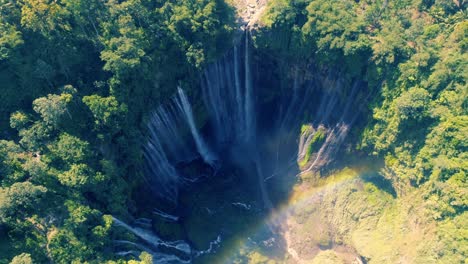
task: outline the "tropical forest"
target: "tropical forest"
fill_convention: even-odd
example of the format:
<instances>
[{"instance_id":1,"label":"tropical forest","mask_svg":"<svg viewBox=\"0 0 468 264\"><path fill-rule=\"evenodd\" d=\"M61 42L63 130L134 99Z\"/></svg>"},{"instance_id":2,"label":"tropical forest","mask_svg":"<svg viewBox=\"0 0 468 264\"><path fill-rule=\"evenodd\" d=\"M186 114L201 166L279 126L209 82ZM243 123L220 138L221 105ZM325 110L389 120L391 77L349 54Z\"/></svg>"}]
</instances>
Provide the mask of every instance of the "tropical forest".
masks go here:
<instances>
[{"instance_id":1,"label":"tropical forest","mask_svg":"<svg viewBox=\"0 0 468 264\"><path fill-rule=\"evenodd\" d=\"M113 264L427 264L468 264L468 0L25 0L0 0L0 264L64 263Z\"/></svg>"}]
</instances>

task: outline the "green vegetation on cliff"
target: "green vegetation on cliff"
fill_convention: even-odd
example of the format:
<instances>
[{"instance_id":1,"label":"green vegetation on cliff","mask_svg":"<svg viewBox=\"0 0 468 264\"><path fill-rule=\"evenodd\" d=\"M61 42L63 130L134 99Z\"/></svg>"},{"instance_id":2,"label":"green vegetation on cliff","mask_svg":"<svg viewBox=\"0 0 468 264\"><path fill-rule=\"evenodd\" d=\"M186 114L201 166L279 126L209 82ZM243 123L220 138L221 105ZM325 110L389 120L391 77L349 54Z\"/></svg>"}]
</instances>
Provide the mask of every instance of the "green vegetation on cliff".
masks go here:
<instances>
[{"instance_id":1,"label":"green vegetation on cliff","mask_svg":"<svg viewBox=\"0 0 468 264\"><path fill-rule=\"evenodd\" d=\"M215 58L231 45L231 36L234 29L234 11L221 0L192 1L188 0L155 1L141 0L118 1L82 0L0 0L0 142L0 263L100 263L117 260L112 248L111 214L126 218L134 209L134 187L142 183L140 140L142 136L139 128L149 109L174 91L177 84L189 82L198 77L197 71L204 65ZM139 258L145 263L150 263L151 257L144 255Z\"/></svg>"},{"instance_id":2,"label":"green vegetation on cliff","mask_svg":"<svg viewBox=\"0 0 468 264\"><path fill-rule=\"evenodd\" d=\"M322 0L271 0L257 30L256 42L257 46L294 64L316 65L320 68L335 68L346 74L348 79L364 79L374 93L370 108L372 114L362 135L358 149L383 158L386 162L380 176L390 180L398 196L396 203L406 208L418 208L416 216L395 210L399 215L387 215L387 224L401 218L405 221L413 220L426 227L435 225L438 247L423 261L407 260L411 263L463 263L468 255L467 246L468 242L466 212L468 205L468 153L468 87L466 83L468 75L467 43L468 39L467 6L465 1L353 1L349 0L334 2ZM406 239L400 237L387 246L391 250L399 251ZM353 244L359 252L364 252L368 246ZM407 246L417 248L422 246L423 240ZM377 263L384 263L383 259L369 258ZM419 257L430 253L420 250ZM406 232L402 230L392 230L396 234ZM388 256L395 253L388 250Z\"/></svg>"}]
</instances>

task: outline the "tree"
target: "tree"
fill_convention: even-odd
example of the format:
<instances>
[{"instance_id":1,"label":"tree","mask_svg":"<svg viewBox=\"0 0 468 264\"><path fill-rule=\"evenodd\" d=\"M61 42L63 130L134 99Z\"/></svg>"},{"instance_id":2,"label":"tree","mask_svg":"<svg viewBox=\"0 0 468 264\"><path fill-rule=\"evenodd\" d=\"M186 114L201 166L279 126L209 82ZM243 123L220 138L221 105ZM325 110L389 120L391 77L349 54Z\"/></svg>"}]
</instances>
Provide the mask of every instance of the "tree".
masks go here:
<instances>
[{"instance_id":1,"label":"tree","mask_svg":"<svg viewBox=\"0 0 468 264\"><path fill-rule=\"evenodd\" d=\"M69 114L67 108L68 104L72 101L72 94L62 94L58 95L50 94L46 97L39 98L33 101L33 107L34 111L40 115L45 123L46 124L54 127L58 126L64 114L67 113Z\"/></svg>"},{"instance_id":2,"label":"tree","mask_svg":"<svg viewBox=\"0 0 468 264\"><path fill-rule=\"evenodd\" d=\"M89 143L66 133L61 133L57 141L50 145L49 148L51 151L52 155L64 161L68 164L75 163L86 162L89 157L90 159L91 155L89 148Z\"/></svg>"},{"instance_id":3,"label":"tree","mask_svg":"<svg viewBox=\"0 0 468 264\"><path fill-rule=\"evenodd\" d=\"M234 25L230 23L233 15L232 10L221 1L212 0L192 1L176 0L174 1L167 1L159 11L161 15L165 18L164 21L175 42L185 53L187 61L196 67L200 67L206 62L212 59L218 46L224 47L230 39L230 35L234 29Z\"/></svg>"},{"instance_id":4,"label":"tree","mask_svg":"<svg viewBox=\"0 0 468 264\"><path fill-rule=\"evenodd\" d=\"M18 132L21 137L20 144L28 150L33 151L39 151L45 147L45 143L49 140L52 134L53 130L43 122L36 122L29 127L24 129L22 129Z\"/></svg>"},{"instance_id":5,"label":"tree","mask_svg":"<svg viewBox=\"0 0 468 264\"><path fill-rule=\"evenodd\" d=\"M379 30L375 37L375 40L372 46L373 52L373 58L379 65L383 65L387 64L392 65L395 63L398 63L408 56L409 52L409 48L407 44L407 40L405 38L405 32L401 22L398 17L392 17L388 19L381 22L381 25Z\"/></svg>"},{"instance_id":6,"label":"tree","mask_svg":"<svg viewBox=\"0 0 468 264\"><path fill-rule=\"evenodd\" d=\"M111 13L115 18L115 24L109 25L103 43L105 45L105 49L101 52L101 59L106 62L103 68L104 70L109 71L116 75L114 77L114 82L118 82L120 80L125 78L132 73L134 69L138 67L146 55L145 49L147 49L149 44L146 37L145 32L142 28L138 26L134 18L130 15L120 11L117 5L116 11Z\"/></svg>"},{"instance_id":7,"label":"tree","mask_svg":"<svg viewBox=\"0 0 468 264\"><path fill-rule=\"evenodd\" d=\"M17 30L15 26L3 21L2 17L0 17L0 61L6 60L10 58L14 53L16 49L24 43L21 32Z\"/></svg>"},{"instance_id":8,"label":"tree","mask_svg":"<svg viewBox=\"0 0 468 264\"><path fill-rule=\"evenodd\" d=\"M353 1L341 1L335 2L322 1L312 1L307 8L308 16L308 20L303 29L304 33L308 36L316 39L318 51L325 51L342 50L345 55L355 54L362 50L368 49L369 43L368 38L365 34L365 24L362 17L356 15L355 11L356 7Z\"/></svg>"},{"instance_id":9,"label":"tree","mask_svg":"<svg viewBox=\"0 0 468 264\"><path fill-rule=\"evenodd\" d=\"M66 200L65 204L68 213L68 217L64 223L64 228L71 230L76 236L76 237L82 241L87 241L88 246L98 248L100 249L105 246L107 241L110 240L109 235L110 229L112 225L111 217L103 215L97 210L73 200Z\"/></svg>"},{"instance_id":10,"label":"tree","mask_svg":"<svg viewBox=\"0 0 468 264\"><path fill-rule=\"evenodd\" d=\"M424 89L417 87L415 87L405 92L399 97L395 101L396 105L396 109L399 113L399 117L404 120L407 119L419 120L428 114L427 112L431 98L429 93Z\"/></svg>"},{"instance_id":11,"label":"tree","mask_svg":"<svg viewBox=\"0 0 468 264\"><path fill-rule=\"evenodd\" d=\"M24 112L18 111L12 114L10 118L10 127L13 128L20 130L26 127L24 126L30 121L28 116Z\"/></svg>"},{"instance_id":12,"label":"tree","mask_svg":"<svg viewBox=\"0 0 468 264\"><path fill-rule=\"evenodd\" d=\"M140 259L142 264L153 264L153 258L150 254L146 252L142 252L139 257Z\"/></svg>"},{"instance_id":13,"label":"tree","mask_svg":"<svg viewBox=\"0 0 468 264\"><path fill-rule=\"evenodd\" d=\"M16 256L15 256L10 263L11 264L33 264L33 262L30 254L24 253L21 254Z\"/></svg>"},{"instance_id":14,"label":"tree","mask_svg":"<svg viewBox=\"0 0 468 264\"><path fill-rule=\"evenodd\" d=\"M78 33L78 34L82 34L84 38L91 38L100 36L100 28L99 23L101 18L105 17L107 14L107 10L103 2L94 0L83 0L79 1L67 0L63 0L66 9L70 13L74 20L78 25L79 29L74 27L74 31Z\"/></svg>"},{"instance_id":15,"label":"tree","mask_svg":"<svg viewBox=\"0 0 468 264\"><path fill-rule=\"evenodd\" d=\"M57 176L60 182L64 185L72 188L76 188L80 189L84 188L93 182L93 178L95 177L94 173L86 164L80 163L82 164L72 164L69 170L61 173Z\"/></svg>"},{"instance_id":16,"label":"tree","mask_svg":"<svg viewBox=\"0 0 468 264\"><path fill-rule=\"evenodd\" d=\"M85 241L79 240L76 236L71 230L67 229L60 229L50 240L48 247L49 247L50 254L54 262L61 263L82 263L87 259L91 259L93 256L93 252L92 248L87 245Z\"/></svg>"},{"instance_id":17,"label":"tree","mask_svg":"<svg viewBox=\"0 0 468 264\"><path fill-rule=\"evenodd\" d=\"M144 42L144 31L136 28L131 22L131 16L124 16L119 19L119 23L129 26L129 28L124 28L120 30L123 36L111 38L110 40L106 42L106 49L101 53L101 57L106 63L102 69L113 72L118 76L124 76L140 65L142 59L146 54L142 45Z\"/></svg>"},{"instance_id":18,"label":"tree","mask_svg":"<svg viewBox=\"0 0 468 264\"><path fill-rule=\"evenodd\" d=\"M22 156L22 150L20 146L11 141L0 140L0 180L5 184L9 185L17 181L24 179L26 175L24 169L23 171L22 163L24 159L24 156Z\"/></svg>"},{"instance_id":19,"label":"tree","mask_svg":"<svg viewBox=\"0 0 468 264\"><path fill-rule=\"evenodd\" d=\"M55 31L67 31L71 28L68 22L69 12L61 6L59 1L41 0L25 0L21 12L21 23L24 27L41 33L47 36Z\"/></svg>"},{"instance_id":20,"label":"tree","mask_svg":"<svg viewBox=\"0 0 468 264\"><path fill-rule=\"evenodd\" d=\"M8 187L4 188L0 188L0 221L4 223L14 223L14 219L23 220L32 213L37 211L37 207L41 202L42 199L47 191L45 187L33 184L29 182L18 182Z\"/></svg>"},{"instance_id":21,"label":"tree","mask_svg":"<svg viewBox=\"0 0 468 264\"><path fill-rule=\"evenodd\" d=\"M315 49L315 44L313 39L305 37L304 33L302 29L307 21L307 13L305 11L309 1L304 0L298 1L279 0L277 1L269 1L267 8L268 12L265 12L261 18L262 27L258 29L255 42L259 46L263 48L271 49L288 58L294 58L295 60L302 61L306 58L312 56L311 51Z\"/></svg>"},{"instance_id":22,"label":"tree","mask_svg":"<svg viewBox=\"0 0 468 264\"><path fill-rule=\"evenodd\" d=\"M119 120L121 120L126 113L127 109L126 105L121 104L117 101L115 97L111 96L107 97L102 97L98 95L92 95L83 97L83 102L88 106L92 113L95 119L95 123L98 129L100 129L105 127L109 128L118 129Z\"/></svg>"}]
</instances>

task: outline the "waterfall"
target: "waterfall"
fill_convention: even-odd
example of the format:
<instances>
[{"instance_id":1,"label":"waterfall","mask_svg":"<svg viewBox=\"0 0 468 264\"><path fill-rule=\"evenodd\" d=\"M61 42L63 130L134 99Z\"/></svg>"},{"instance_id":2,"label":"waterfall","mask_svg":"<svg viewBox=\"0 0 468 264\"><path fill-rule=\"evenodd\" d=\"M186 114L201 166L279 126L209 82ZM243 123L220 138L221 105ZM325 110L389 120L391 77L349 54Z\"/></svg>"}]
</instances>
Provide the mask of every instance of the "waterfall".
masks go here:
<instances>
[{"instance_id":1,"label":"waterfall","mask_svg":"<svg viewBox=\"0 0 468 264\"><path fill-rule=\"evenodd\" d=\"M360 82L355 81L352 85L350 94L346 97L346 101L345 105L342 109L340 117L333 129L329 131L324 142L317 153L313 162L300 174L312 171L326 165L330 162L330 157L336 154L339 148L340 148L348 134L351 126L353 125L357 118L359 113L358 111L350 111L351 106L355 103L360 86ZM338 101L338 96L335 92L343 85L339 80L332 82L336 85L334 91L335 94L326 92L325 100L322 100L320 107L318 108L318 112L321 122L325 122L329 117L331 113L335 108ZM302 151L299 156L303 155ZM308 146L307 142L305 145Z\"/></svg>"},{"instance_id":2,"label":"waterfall","mask_svg":"<svg viewBox=\"0 0 468 264\"><path fill-rule=\"evenodd\" d=\"M266 188L264 175L259 157L258 156L258 152L256 151L255 163L255 167L257 174L260 191L264 205L265 210L266 209L271 210L273 209L273 205L268 194L268 192Z\"/></svg>"},{"instance_id":3,"label":"waterfall","mask_svg":"<svg viewBox=\"0 0 468 264\"><path fill-rule=\"evenodd\" d=\"M283 129L285 125L289 124L290 116L290 115L295 114L297 114L297 112L293 113L298 104L297 101L299 99L298 97L299 83L298 76L298 70L296 70L294 74L293 89L293 94L290 101L287 106L287 109L284 116L278 120L280 121L279 130ZM304 100L307 98L303 97L301 98Z\"/></svg>"},{"instance_id":4,"label":"waterfall","mask_svg":"<svg viewBox=\"0 0 468 264\"><path fill-rule=\"evenodd\" d=\"M250 33L246 28L244 37L243 46L240 44L220 60L208 66L204 72L201 84L204 103L207 110L211 118L211 123L214 128L216 136L218 149L232 149L238 147L243 151L241 159L244 159L246 168L250 164L254 164L265 209L270 209L274 207L268 196L268 191L266 186L261 163L259 157L260 155L256 140L256 113L254 95L254 91L251 68ZM243 48L243 58L239 58L239 51Z\"/></svg>"},{"instance_id":5,"label":"waterfall","mask_svg":"<svg viewBox=\"0 0 468 264\"><path fill-rule=\"evenodd\" d=\"M191 106L183 90L178 87L178 92L169 103L161 105L151 115L148 125L148 139L143 151L147 166L147 178L150 185L160 197L176 203L178 195L178 190L181 182L190 182L191 179L181 176L176 169L177 164L195 159L198 153L207 164L214 165L216 158L209 149L196 127ZM192 142L197 149L194 151ZM187 137L187 132L193 137Z\"/></svg>"},{"instance_id":6,"label":"waterfall","mask_svg":"<svg viewBox=\"0 0 468 264\"><path fill-rule=\"evenodd\" d=\"M254 117L255 113L252 104L253 106L252 84L250 68L249 45L249 38L250 38L248 29L246 30L245 37L245 58L244 62L245 64L244 68L245 72L245 130L246 136L245 141L249 141L254 134Z\"/></svg>"},{"instance_id":7,"label":"waterfall","mask_svg":"<svg viewBox=\"0 0 468 264\"><path fill-rule=\"evenodd\" d=\"M290 76L290 86L286 93L278 101L272 100L265 114L271 123L264 126L257 125L257 109L262 109L254 103L259 88L253 83L259 79L252 70L252 55L249 31L246 29L244 38L219 60L207 66L200 77L200 85L203 102L202 109L207 115L207 124L199 131L193 111L198 112L198 108L192 109L189 98L180 86L171 101L163 103L152 113L148 123L148 140L144 147L144 155L148 169L148 181L157 195L177 203L179 189L191 184L196 184L197 180L213 172L208 169L197 175L184 175L199 169L200 161L213 167L223 162L222 157L236 157L234 164L244 171L257 182L253 181L259 192L258 200L263 202L263 211L270 212L275 209L275 205L270 198L271 184L279 184L272 177L295 175L301 168L305 172L315 171L329 164L331 158L343 144L359 112L352 109L359 90L359 82L354 82L352 87L348 88L343 78L336 78L330 73L325 77L319 73L311 79L296 67ZM144 219L137 222L138 226L132 226L114 218L116 224L125 228L145 243L138 244L140 249L148 244L149 251L155 258L156 263L188 263L183 256L194 257L213 252L221 241L221 236L211 243L208 249L203 251L192 250L185 241L164 241L150 231L143 229L151 225ZM166 222L178 222L180 217L155 209L153 213ZM307 121L308 127L297 135L305 116L315 119ZM231 205L247 210L251 210L251 205L235 202ZM269 222L268 226L273 233L277 231L278 223ZM126 248L119 253L125 255L136 254L132 249ZM277 107L281 109L279 114L269 107ZM192 160L197 162L192 170ZM262 203L252 203L253 208ZM214 214L211 210L206 208L209 214ZM164 253L168 250L173 253Z\"/></svg>"},{"instance_id":8,"label":"waterfall","mask_svg":"<svg viewBox=\"0 0 468 264\"><path fill-rule=\"evenodd\" d=\"M297 160L299 162L303 159L305 158L306 154L309 150L308 148L312 141L314 136L315 136L316 132L317 131L312 128L308 129L305 129L301 134L299 143L298 147L298 151Z\"/></svg>"},{"instance_id":9,"label":"waterfall","mask_svg":"<svg viewBox=\"0 0 468 264\"><path fill-rule=\"evenodd\" d=\"M307 172L326 165L330 157L340 148L359 112L351 110L360 88L356 80L350 90L346 89L345 80L338 71L318 72L311 80L306 74L307 70L301 71L296 67L292 68L289 93L277 103L282 112L272 120L275 130L266 132L273 135L269 138L257 138L255 95L254 78L252 71L250 33L246 28L243 39L219 60L207 66L201 75L200 87L205 110L208 115L208 127L211 138L209 147L195 123L192 107L183 89L179 87L171 103L161 105L153 114L148 126L150 135L144 152L148 165L150 174L149 181L151 185L155 186L156 192L172 201L176 201L181 182L191 184L197 181L179 173L177 164L192 160L199 155L205 163L214 166L218 158L227 156L225 151L235 152L241 151L243 155L235 154L244 160L244 165L255 164L257 174L261 183L271 178L286 167L291 168L291 162L303 160L314 138L316 129L322 128L325 138L318 151L310 155L301 167L306 167ZM289 146L295 143L296 130L306 114L315 118L309 122L314 131L300 134L298 149L292 150ZM269 204L266 187L261 184L262 194L265 204ZM266 145L274 145L275 156L268 152L272 152ZM271 169L269 164L274 164L273 173L268 178L261 174L270 175ZM342 98L345 91L349 91L348 98Z\"/></svg>"},{"instance_id":10,"label":"waterfall","mask_svg":"<svg viewBox=\"0 0 468 264\"><path fill-rule=\"evenodd\" d=\"M238 47L234 45L234 69L235 81L236 101L236 105L241 106L243 105L243 101L242 98L240 81L239 72L239 66ZM242 107L238 107L237 113L238 123L243 124L245 123L244 118L243 109Z\"/></svg>"},{"instance_id":11,"label":"waterfall","mask_svg":"<svg viewBox=\"0 0 468 264\"><path fill-rule=\"evenodd\" d=\"M125 245L136 248L140 251L135 250L121 251L116 253L116 255L121 256L129 255L130 254L136 256L134 257L139 257L139 256L143 250L151 255L152 255L153 261L154 263L163 264L170 264L191 263L191 261L189 260L183 260L175 255L171 255L167 254L154 252L154 251L140 244L124 240L114 240L113 242L120 245Z\"/></svg>"},{"instance_id":12,"label":"waterfall","mask_svg":"<svg viewBox=\"0 0 468 264\"><path fill-rule=\"evenodd\" d=\"M336 136L335 131L338 126L338 124L327 136L324 143L323 143L311 165L305 170L302 173L308 172L313 170L318 164L323 165L327 162L328 156L323 154L326 153L329 146L336 143Z\"/></svg>"},{"instance_id":13,"label":"waterfall","mask_svg":"<svg viewBox=\"0 0 468 264\"><path fill-rule=\"evenodd\" d=\"M140 254L140 252L133 250L129 250L131 251L125 251L117 252L116 255L119 256L124 256L131 255L135 257L138 257Z\"/></svg>"},{"instance_id":14,"label":"waterfall","mask_svg":"<svg viewBox=\"0 0 468 264\"><path fill-rule=\"evenodd\" d=\"M138 237L149 244L156 247L160 244L161 240L160 238L155 235L154 235L143 229L138 227L132 227L124 222L114 217L112 217L114 223L118 226L120 226L124 228L134 234L134 235Z\"/></svg>"},{"instance_id":15,"label":"waterfall","mask_svg":"<svg viewBox=\"0 0 468 264\"><path fill-rule=\"evenodd\" d=\"M204 141L201 137L197 129L195 124L191 107L189 102L183 90L178 86L178 94L180 100L178 104L185 114L186 119L190 128L191 132L196 144L198 151L202 157L205 162L214 166L215 158L211 152L206 145Z\"/></svg>"},{"instance_id":16,"label":"waterfall","mask_svg":"<svg viewBox=\"0 0 468 264\"><path fill-rule=\"evenodd\" d=\"M142 251L145 251L152 255L154 263L168 263L166 264L174 263L192 263L192 256L196 258L206 254L212 253L221 242L221 237L219 234L215 241L210 242L208 249L199 251L190 249L192 248L184 240L170 241L164 241L150 231L137 227L133 227L114 217L112 218L116 226L122 227L139 238L151 247L151 248L145 246L141 244L125 240L114 240L114 242L123 245L128 245L132 247L132 250L122 251L117 252L116 254L122 256L130 254L136 256L140 255L138 251L133 250L134 247ZM172 249L172 253L174 250L179 254L157 252L154 250L163 248ZM177 256L179 255L183 256L184 258Z\"/></svg>"},{"instance_id":17,"label":"waterfall","mask_svg":"<svg viewBox=\"0 0 468 264\"><path fill-rule=\"evenodd\" d=\"M151 136L146 145L144 149L144 156L147 162L148 171L151 176L150 177L149 182L157 182L157 193L164 198L172 201L176 200L178 193L179 176L172 164L169 161L160 143L158 138L155 133L154 127L150 124L150 128Z\"/></svg>"},{"instance_id":18,"label":"waterfall","mask_svg":"<svg viewBox=\"0 0 468 264\"><path fill-rule=\"evenodd\" d=\"M245 145L255 137L255 118L254 95L252 84L252 79L249 42L250 35L246 31L245 36L244 45L235 46L231 52L230 52L220 60L208 66L203 73L201 84L204 104L210 116L211 123L214 129L218 145L229 145L234 144L241 145ZM243 58L239 58L239 49L244 48L244 54Z\"/></svg>"},{"instance_id":19,"label":"waterfall","mask_svg":"<svg viewBox=\"0 0 468 264\"><path fill-rule=\"evenodd\" d=\"M166 220L171 222L175 222L179 220L179 217L177 216L171 215L161 211L157 209L154 209L153 213L161 217Z\"/></svg>"},{"instance_id":20,"label":"waterfall","mask_svg":"<svg viewBox=\"0 0 468 264\"><path fill-rule=\"evenodd\" d=\"M250 68L249 34L245 33L244 58L239 58L239 46L234 47L233 51L219 61L212 64L203 72L201 84L204 104L210 117L210 121L215 133L215 143L217 147L235 145L248 146L255 137L255 115L253 89ZM148 125L149 136L148 143L144 149L145 157L149 166L150 183L159 189L158 194L173 201L177 201L177 191L181 181L186 179L180 175L175 168L178 163L188 160L193 159L194 155L193 149L184 131L189 131L197 152L203 158L204 162L213 166L217 160L216 156L207 145L196 126L191 105L183 90L178 86L177 93L171 103L162 105L153 113ZM186 182L190 182L189 178Z\"/></svg>"},{"instance_id":21,"label":"waterfall","mask_svg":"<svg viewBox=\"0 0 468 264\"><path fill-rule=\"evenodd\" d=\"M181 121L184 119L183 114L171 104L166 105L162 105L158 107L157 111L153 112L151 116L151 123L153 123L150 129L153 129L152 134L154 137L156 134L160 141L164 143L164 148L167 149L167 156L169 156L171 160L179 162L192 159L195 155L193 151L184 144L183 136L179 131L180 127L183 125Z\"/></svg>"},{"instance_id":22,"label":"waterfall","mask_svg":"<svg viewBox=\"0 0 468 264\"><path fill-rule=\"evenodd\" d=\"M128 246L133 249L134 248L140 250L139 253L141 253L141 251L145 251L146 252L154 256L156 253L152 250L147 247L144 246L144 245L137 243L125 240L113 240L114 243L120 245L124 245Z\"/></svg>"},{"instance_id":23,"label":"waterfall","mask_svg":"<svg viewBox=\"0 0 468 264\"><path fill-rule=\"evenodd\" d=\"M112 217L114 223L118 226L122 227L156 249L158 249L162 247L175 250L181 254L186 256L190 259L191 250L190 246L186 242L181 240L177 241L169 242L164 241L150 231L137 227L133 227L118 219L114 217ZM133 242L125 241L119 241L123 243L128 243L136 246L144 250L153 255L154 260L158 263L189 263L191 262L182 259L173 254L169 255L170 254L159 253Z\"/></svg>"}]
</instances>

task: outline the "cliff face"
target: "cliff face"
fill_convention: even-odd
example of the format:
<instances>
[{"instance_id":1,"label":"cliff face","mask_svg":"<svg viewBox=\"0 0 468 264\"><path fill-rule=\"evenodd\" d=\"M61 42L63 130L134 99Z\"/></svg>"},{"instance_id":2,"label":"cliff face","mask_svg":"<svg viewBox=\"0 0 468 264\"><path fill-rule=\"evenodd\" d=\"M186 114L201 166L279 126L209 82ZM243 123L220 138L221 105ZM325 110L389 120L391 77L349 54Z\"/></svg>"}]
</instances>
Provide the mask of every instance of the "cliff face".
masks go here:
<instances>
[{"instance_id":1,"label":"cliff face","mask_svg":"<svg viewBox=\"0 0 468 264\"><path fill-rule=\"evenodd\" d=\"M288 206L290 214L280 221L282 225L282 236L287 243L285 259L280 259L277 263L446 263L459 263L452 259L461 259L457 252L447 254L444 247L456 240L454 233L450 233L450 228L456 229L466 217L466 213L456 217L454 221L434 222L427 207L431 205L422 198L426 195L422 189L401 197L396 195L397 190L393 189L391 182L380 182L383 178L376 169L372 179L355 171L346 171L340 175L331 175L329 179L317 184L312 176L304 174L294 188L291 200ZM283 95L294 90L294 78L299 83L305 80L314 80L320 91L319 95L335 86L331 80L360 80L367 83L368 79L363 75L368 69L360 64L359 57L346 57L341 53L333 53L334 50L308 60L302 55L310 53L313 49L305 44L303 36L312 39L311 35L298 35L290 29L281 30L273 27L278 32L270 32L268 26L261 27L259 20L265 12L266 1L246 1L234 1L237 10L240 24L252 30L256 65L255 69L261 77L256 81L262 93L260 97L275 108L278 104L278 98L292 98L291 102L297 102L294 95L289 97ZM248 254L252 263L262 263L267 259L275 264L274 259L254 251ZM346 98L354 93L350 89L337 86L336 93L331 93L333 98ZM365 91L356 100L356 104L366 108L369 104ZM321 97L314 94L306 105L318 104L315 100ZM335 60L340 62L334 65L329 62ZM337 105L341 105L350 100L345 100ZM304 157L303 162L307 163L309 159ZM268 112L264 119L272 114ZM332 112L337 112L335 107Z\"/></svg>"},{"instance_id":2,"label":"cliff face","mask_svg":"<svg viewBox=\"0 0 468 264\"><path fill-rule=\"evenodd\" d=\"M255 26L262 14L266 7L268 0L230 0L231 4L236 7L237 11L238 21L242 26L252 27Z\"/></svg>"},{"instance_id":3,"label":"cliff face","mask_svg":"<svg viewBox=\"0 0 468 264\"><path fill-rule=\"evenodd\" d=\"M387 184L380 182L378 177L371 172L364 172L359 169L346 169L325 179L302 178L303 182L295 188L290 203L291 211L286 220L285 234L288 252L294 261L289 263L433 263L437 262L430 252L435 252L437 247L437 237L433 226L422 222L424 212L422 206L408 207L408 201L396 198L393 190ZM406 198L421 202L421 198L417 195Z\"/></svg>"}]
</instances>

